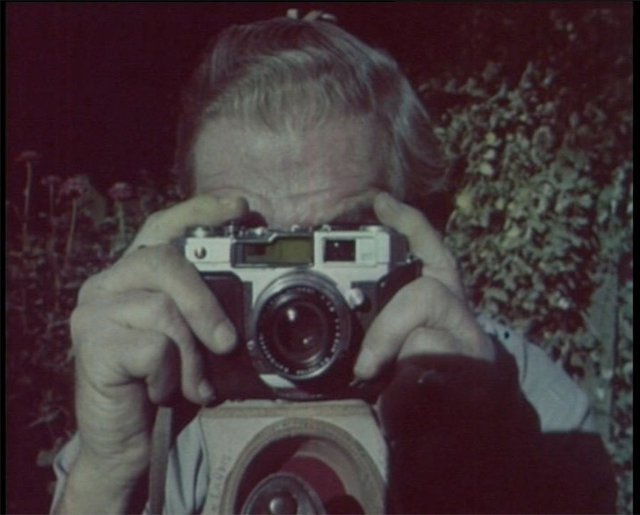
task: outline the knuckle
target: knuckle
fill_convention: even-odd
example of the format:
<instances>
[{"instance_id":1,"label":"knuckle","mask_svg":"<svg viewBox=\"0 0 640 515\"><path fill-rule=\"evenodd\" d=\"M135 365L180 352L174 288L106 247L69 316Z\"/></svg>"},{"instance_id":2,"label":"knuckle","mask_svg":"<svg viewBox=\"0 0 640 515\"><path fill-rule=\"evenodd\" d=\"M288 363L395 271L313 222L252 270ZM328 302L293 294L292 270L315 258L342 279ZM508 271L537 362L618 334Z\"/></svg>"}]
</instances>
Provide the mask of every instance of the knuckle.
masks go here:
<instances>
[{"instance_id":1,"label":"knuckle","mask_svg":"<svg viewBox=\"0 0 640 515\"><path fill-rule=\"evenodd\" d=\"M156 245L148 249L150 254L157 259L164 260L173 260L182 255L179 251L175 246L168 243L164 243L162 244Z\"/></svg>"},{"instance_id":2,"label":"knuckle","mask_svg":"<svg viewBox=\"0 0 640 515\"><path fill-rule=\"evenodd\" d=\"M166 334L175 340L183 340L187 331L182 315L175 303L167 294L159 294L159 298L155 301L154 316L159 328Z\"/></svg>"},{"instance_id":3,"label":"knuckle","mask_svg":"<svg viewBox=\"0 0 640 515\"><path fill-rule=\"evenodd\" d=\"M71 313L68 320L68 325L72 349L76 349L81 346L86 347L89 342L96 341L96 338L100 338L104 335L104 331L100 331L101 327L98 325L102 319L100 311L96 309L95 305L83 304L75 307Z\"/></svg>"},{"instance_id":4,"label":"knuckle","mask_svg":"<svg viewBox=\"0 0 640 515\"><path fill-rule=\"evenodd\" d=\"M168 244L160 244L152 247L141 249L148 267L155 271L159 272L170 267L174 268L180 264L182 256L179 250L174 245Z\"/></svg>"},{"instance_id":5,"label":"knuckle","mask_svg":"<svg viewBox=\"0 0 640 515\"><path fill-rule=\"evenodd\" d=\"M421 325L413 329L408 338L408 340L411 339L415 340L416 344L420 345L424 345L424 343L428 341L431 335L429 331L426 327Z\"/></svg>"},{"instance_id":6,"label":"knuckle","mask_svg":"<svg viewBox=\"0 0 640 515\"><path fill-rule=\"evenodd\" d=\"M453 254L448 246L443 245L441 251L442 256L442 260L448 263L456 265L456 260Z\"/></svg>"},{"instance_id":7,"label":"knuckle","mask_svg":"<svg viewBox=\"0 0 640 515\"><path fill-rule=\"evenodd\" d=\"M171 366L175 359L173 344L165 335L150 332L144 335L144 340L137 345L128 347L129 356L132 361L140 363L141 370L144 375L149 375L154 376Z\"/></svg>"},{"instance_id":8,"label":"knuckle","mask_svg":"<svg viewBox=\"0 0 640 515\"><path fill-rule=\"evenodd\" d=\"M423 350L427 347L427 343L430 335L428 330L423 326L419 326L412 329L412 330L405 341L403 345L403 351L406 352Z\"/></svg>"},{"instance_id":9,"label":"knuckle","mask_svg":"<svg viewBox=\"0 0 640 515\"><path fill-rule=\"evenodd\" d=\"M215 302L202 302L203 299L195 299L189 298L184 301L181 307L182 314L188 319L194 320L195 319L206 318L210 320L212 325L218 323L220 318Z\"/></svg>"},{"instance_id":10,"label":"knuckle","mask_svg":"<svg viewBox=\"0 0 640 515\"><path fill-rule=\"evenodd\" d=\"M156 354L157 363L156 367L158 367L162 364L174 358L173 351L173 344L169 338L166 335L155 332L148 334L149 342L155 350Z\"/></svg>"},{"instance_id":11,"label":"knuckle","mask_svg":"<svg viewBox=\"0 0 640 515\"><path fill-rule=\"evenodd\" d=\"M424 275L412 283L413 288L416 295L424 296L425 295L436 295L443 292L445 286L437 279L429 275Z\"/></svg>"},{"instance_id":12,"label":"knuckle","mask_svg":"<svg viewBox=\"0 0 640 515\"><path fill-rule=\"evenodd\" d=\"M72 312L69 319L69 325L73 344L75 344L79 342L81 338L80 337L84 331L86 324L86 309L81 306L77 306Z\"/></svg>"},{"instance_id":13,"label":"knuckle","mask_svg":"<svg viewBox=\"0 0 640 515\"><path fill-rule=\"evenodd\" d=\"M135 345L128 345L127 348L130 353L135 354L143 358L149 365L150 369L156 370L164 364L170 358L173 344L167 336L157 331L145 331L140 337L140 341Z\"/></svg>"},{"instance_id":14,"label":"knuckle","mask_svg":"<svg viewBox=\"0 0 640 515\"><path fill-rule=\"evenodd\" d=\"M150 238L153 239L153 236L163 224L166 218L166 210L159 210L147 216L138 232L134 241L145 240Z\"/></svg>"},{"instance_id":15,"label":"knuckle","mask_svg":"<svg viewBox=\"0 0 640 515\"><path fill-rule=\"evenodd\" d=\"M87 301L93 297L96 293L99 288L104 276L103 272L101 272L88 278L81 286L78 291L78 303L83 303Z\"/></svg>"},{"instance_id":16,"label":"knuckle","mask_svg":"<svg viewBox=\"0 0 640 515\"><path fill-rule=\"evenodd\" d=\"M419 310L423 312L431 313L435 311L441 311L444 305L448 304L450 295L448 288L437 278L430 275L424 275L407 286L408 292L404 299L406 311L412 311Z\"/></svg>"},{"instance_id":17,"label":"knuckle","mask_svg":"<svg viewBox=\"0 0 640 515\"><path fill-rule=\"evenodd\" d=\"M166 217L167 213L167 209L163 209L154 212L149 215L146 219L142 227L141 232L144 231L151 230L158 226Z\"/></svg>"},{"instance_id":18,"label":"knuckle","mask_svg":"<svg viewBox=\"0 0 640 515\"><path fill-rule=\"evenodd\" d=\"M448 247L443 247L442 258L445 265L453 270L458 270L458 264L457 260L451 251Z\"/></svg>"},{"instance_id":19,"label":"knuckle","mask_svg":"<svg viewBox=\"0 0 640 515\"><path fill-rule=\"evenodd\" d=\"M175 313L177 310L173 301L170 296L162 292L159 292L153 296L153 300L151 303L151 314L154 319L161 323L171 319L175 318Z\"/></svg>"}]
</instances>

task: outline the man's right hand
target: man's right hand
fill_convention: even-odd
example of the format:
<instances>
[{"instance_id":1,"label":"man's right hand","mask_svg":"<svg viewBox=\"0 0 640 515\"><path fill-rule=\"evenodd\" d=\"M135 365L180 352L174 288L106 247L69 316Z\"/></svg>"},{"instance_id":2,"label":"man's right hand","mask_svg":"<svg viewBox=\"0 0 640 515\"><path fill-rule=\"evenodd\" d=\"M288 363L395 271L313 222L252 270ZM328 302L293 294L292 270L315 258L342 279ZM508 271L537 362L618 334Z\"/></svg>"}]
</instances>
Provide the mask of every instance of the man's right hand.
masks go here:
<instances>
[{"instance_id":1,"label":"man's right hand","mask_svg":"<svg viewBox=\"0 0 640 515\"><path fill-rule=\"evenodd\" d=\"M183 395L192 402L204 404L215 395L203 374L202 349L198 348L200 341L210 351L221 354L230 351L235 345L236 334L216 299L194 268L170 241L183 234L187 227L195 225L219 225L246 212L247 206L243 199L220 199L207 195L201 195L150 216L130 247L116 264L86 281L79 293L78 304L71 317L71 332L75 357L76 379L76 411L81 451L71 470L65 494L58 511L69 513L124 512L136 481L149 465L151 405L166 400L179 385Z\"/></svg>"}]
</instances>

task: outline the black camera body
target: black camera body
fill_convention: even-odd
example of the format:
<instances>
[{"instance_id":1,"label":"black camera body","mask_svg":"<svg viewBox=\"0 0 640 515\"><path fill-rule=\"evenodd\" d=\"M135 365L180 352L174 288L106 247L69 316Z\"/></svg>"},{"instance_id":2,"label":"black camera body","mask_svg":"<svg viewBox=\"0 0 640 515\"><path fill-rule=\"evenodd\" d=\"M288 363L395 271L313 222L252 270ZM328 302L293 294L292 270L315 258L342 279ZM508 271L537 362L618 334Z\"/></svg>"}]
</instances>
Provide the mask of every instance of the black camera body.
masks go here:
<instances>
[{"instance_id":1,"label":"black camera body","mask_svg":"<svg viewBox=\"0 0 640 515\"><path fill-rule=\"evenodd\" d=\"M380 225L345 226L327 225L314 229L294 227L290 230L274 230L263 227L249 228L230 224L222 227L197 227L189 231L182 242L185 256L197 269L218 300L237 331L239 344L231 354L223 356L207 353L207 373L216 391L216 400L267 399L316 400L359 398L372 401L383 387L384 378L371 383L354 382L353 367L364 335L374 318L400 288L420 275L421 263L410 254L406 239L397 232Z\"/></svg>"}]
</instances>

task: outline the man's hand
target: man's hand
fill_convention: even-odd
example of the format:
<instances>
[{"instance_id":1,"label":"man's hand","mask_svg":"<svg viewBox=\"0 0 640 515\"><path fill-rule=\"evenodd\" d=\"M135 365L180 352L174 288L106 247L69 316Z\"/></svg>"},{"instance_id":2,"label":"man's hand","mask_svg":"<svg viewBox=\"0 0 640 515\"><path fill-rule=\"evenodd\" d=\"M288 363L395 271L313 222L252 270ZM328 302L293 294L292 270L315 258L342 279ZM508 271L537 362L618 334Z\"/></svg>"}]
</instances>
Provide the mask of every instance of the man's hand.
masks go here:
<instances>
[{"instance_id":1,"label":"man's hand","mask_svg":"<svg viewBox=\"0 0 640 515\"><path fill-rule=\"evenodd\" d=\"M236 334L216 299L194 268L169 241L183 234L188 226L203 224L218 225L247 211L246 202L240 199L223 200L203 195L151 215L122 259L110 268L90 278L81 288L77 306L71 317L71 329L76 365L76 410L80 442L80 454L71 471L60 511L92 513L124 510L137 479L146 469L149 460L150 406L168 398L179 385L183 395L194 403L206 403L215 395L203 374L202 356L196 338L211 352L222 353L230 351L235 344Z\"/></svg>"},{"instance_id":2,"label":"man's hand","mask_svg":"<svg viewBox=\"0 0 640 515\"><path fill-rule=\"evenodd\" d=\"M424 354L458 354L491 361L495 358L493 345L477 323L466 302L456 263L437 232L419 211L399 202L386 193L381 193L375 198L374 208L380 222L407 236L411 252L423 262L422 276L399 290L389 303L383 308L367 331L354 370L356 376L362 379L372 379L387 363L413 355Z\"/></svg>"}]
</instances>

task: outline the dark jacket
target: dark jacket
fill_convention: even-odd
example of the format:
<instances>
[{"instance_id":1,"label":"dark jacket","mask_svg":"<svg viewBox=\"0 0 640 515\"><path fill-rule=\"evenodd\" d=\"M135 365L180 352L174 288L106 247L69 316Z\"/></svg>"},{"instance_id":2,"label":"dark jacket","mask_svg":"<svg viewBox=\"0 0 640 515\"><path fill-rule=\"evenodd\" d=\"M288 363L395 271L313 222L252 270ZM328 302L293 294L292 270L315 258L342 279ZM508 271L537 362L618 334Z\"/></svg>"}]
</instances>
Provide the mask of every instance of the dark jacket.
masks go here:
<instances>
[{"instance_id":1,"label":"dark jacket","mask_svg":"<svg viewBox=\"0 0 640 515\"><path fill-rule=\"evenodd\" d=\"M394 379L382 395L381 404L382 423L388 436L391 454L390 477L390 511L400 513L615 513L616 487L612 466L599 435L587 433L550 434L541 432L537 414L519 389L516 363L511 355L496 341L497 358L494 363L447 355L411 358L398 363Z\"/></svg>"}]
</instances>

